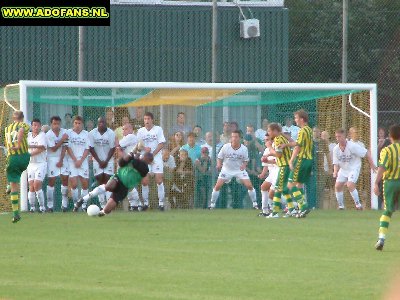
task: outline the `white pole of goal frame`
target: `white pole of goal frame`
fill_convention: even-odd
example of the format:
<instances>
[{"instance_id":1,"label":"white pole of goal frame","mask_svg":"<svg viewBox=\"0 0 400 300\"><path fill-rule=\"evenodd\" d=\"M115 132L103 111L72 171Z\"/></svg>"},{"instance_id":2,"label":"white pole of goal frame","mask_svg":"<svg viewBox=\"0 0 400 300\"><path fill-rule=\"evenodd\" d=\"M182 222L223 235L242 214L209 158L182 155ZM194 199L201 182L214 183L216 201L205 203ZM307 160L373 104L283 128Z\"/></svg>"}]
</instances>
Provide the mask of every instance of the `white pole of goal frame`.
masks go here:
<instances>
[{"instance_id":1,"label":"white pole of goal frame","mask_svg":"<svg viewBox=\"0 0 400 300\"><path fill-rule=\"evenodd\" d=\"M376 164L378 154L377 145L377 129L378 125L377 118L377 88L376 84L366 83L210 83L170 82L106 82L72 81L36 81L20 80L20 103L21 109L27 116L27 87L55 87L60 88L64 87L87 88L129 88L168 89L217 89L240 90L264 90L287 91L326 90L369 91L370 95L370 132L371 154L375 164ZM21 210L27 209L27 183L25 174L25 179L21 178ZM371 173L371 209L378 209L378 199L373 192L373 186L376 177L376 173Z\"/></svg>"},{"instance_id":2,"label":"white pole of goal frame","mask_svg":"<svg viewBox=\"0 0 400 300\"><path fill-rule=\"evenodd\" d=\"M378 123L377 116L378 112L377 105L377 89L376 84L370 91L370 135L371 155L375 165L377 165L378 151L377 145L378 139L377 137L378 133ZM373 189L376 177L376 173L371 171L371 209L379 209L378 204L378 197L374 194Z\"/></svg>"},{"instance_id":3,"label":"white pole of goal frame","mask_svg":"<svg viewBox=\"0 0 400 300\"><path fill-rule=\"evenodd\" d=\"M20 207L21 211L27 211L28 209L28 199L27 195L28 189L28 184L27 171L24 171L21 176L20 185ZM20 92L20 109L23 113L26 121L28 117L28 112L27 91L27 86L24 84L20 84L19 88Z\"/></svg>"}]
</instances>

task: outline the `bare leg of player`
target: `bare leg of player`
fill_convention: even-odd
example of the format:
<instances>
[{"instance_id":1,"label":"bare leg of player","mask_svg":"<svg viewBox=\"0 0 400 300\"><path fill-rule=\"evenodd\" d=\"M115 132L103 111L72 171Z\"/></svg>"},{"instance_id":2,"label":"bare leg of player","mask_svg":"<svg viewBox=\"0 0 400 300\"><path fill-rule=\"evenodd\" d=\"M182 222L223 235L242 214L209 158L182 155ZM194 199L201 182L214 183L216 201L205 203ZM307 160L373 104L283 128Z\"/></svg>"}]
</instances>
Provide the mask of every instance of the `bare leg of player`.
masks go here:
<instances>
[{"instance_id":1,"label":"bare leg of player","mask_svg":"<svg viewBox=\"0 0 400 300\"><path fill-rule=\"evenodd\" d=\"M100 217L105 216L105 215L110 213L112 210L116 208L117 204L117 203L114 199L114 194L111 194L111 195L104 208L100 211L99 216ZM111 192L115 190L117 186L117 181L115 180L109 180L105 186L106 190Z\"/></svg>"},{"instance_id":2,"label":"bare leg of player","mask_svg":"<svg viewBox=\"0 0 400 300\"><path fill-rule=\"evenodd\" d=\"M117 205L117 203L113 198L113 193L110 198L108 200L104 208L100 211L99 216L100 217L102 217L106 215L107 214L111 213L111 211L115 209Z\"/></svg>"}]
</instances>

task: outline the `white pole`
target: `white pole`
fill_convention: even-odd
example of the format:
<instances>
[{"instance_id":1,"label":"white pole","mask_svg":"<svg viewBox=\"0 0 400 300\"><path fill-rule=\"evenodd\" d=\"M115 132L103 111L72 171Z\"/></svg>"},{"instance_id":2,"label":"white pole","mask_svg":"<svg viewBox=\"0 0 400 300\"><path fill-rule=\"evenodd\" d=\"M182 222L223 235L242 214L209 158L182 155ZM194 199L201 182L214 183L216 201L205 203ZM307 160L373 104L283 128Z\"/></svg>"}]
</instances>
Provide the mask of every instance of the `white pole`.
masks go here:
<instances>
[{"instance_id":1,"label":"white pole","mask_svg":"<svg viewBox=\"0 0 400 300\"><path fill-rule=\"evenodd\" d=\"M378 113L377 106L377 88L375 84L375 87L370 90L370 136L371 154L375 165L377 165L378 149L378 145L377 147L378 140L377 136L378 132L378 122L377 117ZM373 192L373 188L375 181L376 177L376 173L371 171L371 209L379 209L378 204L378 198Z\"/></svg>"},{"instance_id":2,"label":"white pole","mask_svg":"<svg viewBox=\"0 0 400 300\"><path fill-rule=\"evenodd\" d=\"M79 48L78 55L78 80L83 82L84 78L84 65L85 45L85 29L83 26L79 26L78 31L78 44ZM79 100L78 111L78 115L83 117L83 111L81 90L79 90Z\"/></svg>"},{"instance_id":3,"label":"white pole","mask_svg":"<svg viewBox=\"0 0 400 300\"><path fill-rule=\"evenodd\" d=\"M376 84L370 83L211 83L189 82L93 82L85 81L81 82L77 81L30 81L24 80L19 82L26 84L29 87L57 87L88 88L137 88L160 89L216 89L239 90L263 90L267 89L277 91L297 91L318 90L322 91L335 90L349 90L367 91L376 88Z\"/></svg>"},{"instance_id":4,"label":"white pole","mask_svg":"<svg viewBox=\"0 0 400 300\"><path fill-rule=\"evenodd\" d=\"M347 82L348 68L348 0L343 0L342 32L342 82L345 83ZM346 106L347 104L347 98L344 94L342 97L342 104L341 113L342 123L341 127L346 130L347 130L347 118L346 120L347 112Z\"/></svg>"},{"instance_id":5,"label":"white pole","mask_svg":"<svg viewBox=\"0 0 400 300\"><path fill-rule=\"evenodd\" d=\"M21 176L20 183L20 207L21 211L27 211L28 209L27 193L28 189L27 178L27 173L28 172L24 171ZM27 91L27 87L24 83L20 83L20 109L23 113L25 117L25 121L27 120L28 116L28 112Z\"/></svg>"}]
</instances>

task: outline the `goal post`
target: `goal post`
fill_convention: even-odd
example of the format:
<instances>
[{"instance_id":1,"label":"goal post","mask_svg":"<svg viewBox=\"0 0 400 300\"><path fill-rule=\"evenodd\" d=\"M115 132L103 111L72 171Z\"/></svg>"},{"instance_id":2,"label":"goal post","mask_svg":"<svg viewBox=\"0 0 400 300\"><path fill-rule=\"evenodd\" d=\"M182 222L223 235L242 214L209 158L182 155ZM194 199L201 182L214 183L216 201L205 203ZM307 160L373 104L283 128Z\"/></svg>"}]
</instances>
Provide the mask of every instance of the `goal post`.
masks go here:
<instances>
[{"instance_id":1,"label":"goal post","mask_svg":"<svg viewBox=\"0 0 400 300\"><path fill-rule=\"evenodd\" d=\"M268 115L272 121L281 122L283 117L292 114L303 103L310 101L320 104L319 99L325 99L323 113L318 112L318 105L313 105L315 124L330 124L331 131L335 127L341 127L341 123L336 120L335 113L340 111L342 106L341 102L330 103L331 97L354 94L362 94L357 101L364 107L357 108L356 98L352 106L348 100L349 109L358 114L363 114L351 107L355 107L362 111L367 110L368 119L363 119L356 124L361 131L369 131L368 141L373 159L376 165L378 156L377 139L378 124L377 115L377 85L368 83L218 83L160 82L95 82L63 81L36 81L20 80L19 85L20 108L28 118L32 116L32 112L43 103L52 103L49 105L80 105L84 107L102 107L107 110L122 107L133 107L143 106L157 108L158 122L163 126L168 126L175 121L177 111L188 111L191 125L200 124L214 133L220 131L222 119L228 119L232 121L236 118L242 120L241 127L250 122L258 126L262 123L257 117ZM372 187L375 180L375 173L371 172L369 185L370 201L369 206L373 209L378 209L378 199L373 193ZM21 210L27 210L27 185L26 178L21 181ZM210 122L211 108L218 114L218 128L211 128L216 122ZM59 90L55 93L44 93L44 89L51 90ZM67 96L63 96L63 89L71 89ZM347 122L349 127L354 125L350 116ZM284 114L278 108L286 104ZM103 92L107 89L113 92ZM207 119L203 114L208 114Z\"/></svg>"}]
</instances>

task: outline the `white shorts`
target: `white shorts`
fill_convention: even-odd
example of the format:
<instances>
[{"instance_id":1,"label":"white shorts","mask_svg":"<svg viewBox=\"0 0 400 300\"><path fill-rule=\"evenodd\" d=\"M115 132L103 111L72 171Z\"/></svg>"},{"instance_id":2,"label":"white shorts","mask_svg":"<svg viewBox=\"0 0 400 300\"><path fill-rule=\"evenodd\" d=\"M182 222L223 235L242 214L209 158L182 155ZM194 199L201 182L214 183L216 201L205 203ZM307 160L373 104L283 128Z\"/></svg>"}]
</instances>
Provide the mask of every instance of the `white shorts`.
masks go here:
<instances>
[{"instance_id":1,"label":"white shorts","mask_svg":"<svg viewBox=\"0 0 400 300\"><path fill-rule=\"evenodd\" d=\"M240 171L242 170L235 171L227 170L223 168L219 174L218 179L222 179L225 180L225 183L228 183L232 180L231 179L235 177L238 180L249 179L249 176L246 170Z\"/></svg>"},{"instance_id":2,"label":"white shorts","mask_svg":"<svg viewBox=\"0 0 400 300\"><path fill-rule=\"evenodd\" d=\"M97 176L104 173L104 174L113 175L114 173L114 160L112 159L110 159L106 168L102 169L99 166L98 162L94 160L93 161L93 170L94 176Z\"/></svg>"},{"instance_id":3,"label":"white shorts","mask_svg":"<svg viewBox=\"0 0 400 300\"><path fill-rule=\"evenodd\" d=\"M271 184L271 187L270 187L273 191L275 188L275 184L276 184L279 172L279 167L274 167L276 168L270 168L269 170L269 174L267 178L266 177L265 182L267 182Z\"/></svg>"},{"instance_id":4,"label":"white shorts","mask_svg":"<svg viewBox=\"0 0 400 300\"><path fill-rule=\"evenodd\" d=\"M162 156L159 154L157 154L154 158L153 163L149 165L148 164L149 169L149 173L159 174L161 173L162 175L163 171L163 163Z\"/></svg>"},{"instance_id":5,"label":"white shorts","mask_svg":"<svg viewBox=\"0 0 400 300\"><path fill-rule=\"evenodd\" d=\"M89 168L88 159L85 159L80 168L76 168L75 165L75 163L70 159L68 160L69 164L70 173L69 176L72 177L76 177L78 176L89 179Z\"/></svg>"},{"instance_id":6,"label":"white shorts","mask_svg":"<svg viewBox=\"0 0 400 300\"><path fill-rule=\"evenodd\" d=\"M29 163L28 167L27 168L28 181L38 180L39 181L43 181L46 175L47 167L47 163Z\"/></svg>"},{"instance_id":7,"label":"white shorts","mask_svg":"<svg viewBox=\"0 0 400 300\"><path fill-rule=\"evenodd\" d=\"M349 170L339 169L339 171L337 177L336 182L344 183L349 181L350 182L357 183L360 172L360 170L358 167L357 169L348 171Z\"/></svg>"},{"instance_id":8,"label":"white shorts","mask_svg":"<svg viewBox=\"0 0 400 300\"><path fill-rule=\"evenodd\" d=\"M59 168L55 165L58 163L59 159L60 158L54 157L48 157L47 168L47 176L50 177L57 177L61 175L68 176L69 174L69 164L67 159L65 157L63 161L63 166L60 168Z\"/></svg>"}]
</instances>

